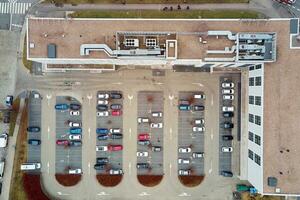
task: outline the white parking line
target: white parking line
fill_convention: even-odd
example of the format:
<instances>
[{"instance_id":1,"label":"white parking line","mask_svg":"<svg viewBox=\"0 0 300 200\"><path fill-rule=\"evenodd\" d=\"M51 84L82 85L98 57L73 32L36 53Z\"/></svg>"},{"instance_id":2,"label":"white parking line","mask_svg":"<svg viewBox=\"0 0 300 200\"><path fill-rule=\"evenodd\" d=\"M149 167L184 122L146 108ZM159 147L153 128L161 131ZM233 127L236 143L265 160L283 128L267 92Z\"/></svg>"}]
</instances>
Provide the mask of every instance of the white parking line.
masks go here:
<instances>
[{"instance_id":1,"label":"white parking line","mask_svg":"<svg viewBox=\"0 0 300 200\"><path fill-rule=\"evenodd\" d=\"M89 127L88 131L89 135L89 140L91 137L91 129Z\"/></svg>"},{"instance_id":2,"label":"white parking line","mask_svg":"<svg viewBox=\"0 0 300 200\"><path fill-rule=\"evenodd\" d=\"M209 174L213 173L212 172L212 159L210 162L210 165Z\"/></svg>"},{"instance_id":3,"label":"white parking line","mask_svg":"<svg viewBox=\"0 0 300 200\"><path fill-rule=\"evenodd\" d=\"M131 139L131 132L132 132L131 128L129 128L129 139Z\"/></svg>"},{"instance_id":4,"label":"white parking line","mask_svg":"<svg viewBox=\"0 0 300 200\"><path fill-rule=\"evenodd\" d=\"M104 196L111 195L105 192L101 192L96 195L100 196Z\"/></svg>"},{"instance_id":5,"label":"white parking line","mask_svg":"<svg viewBox=\"0 0 300 200\"><path fill-rule=\"evenodd\" d=\"M182 197L191 196L190 194L184 192L178 195L178 196Z\"/></svg>"},{"instance_id":6,"label":"white parking line","mask_svg":"<svg viewBox=\"0 0 300 200\"><path fill-rule=\"evenodd\" d=\"M48 161L47 163L47 169L48 175L50 172L50 165Z\"/></svg>"},{"instance_id":7,"label":"white parking line","mask_svg":"<svg viewBox=\"0 0 300 200\"><path fill-rule=\"evenodd\" d=\"M48 132L48 141L50 138L50 132L49 134L50 130L50 128L49 125L47 130Z\"/></svg>"},{"instance_id":8,"label":"white parking line","mask_svg":"<svg viewBox=\"0 0 300 200\"><path fill-rule=\"evenodd\" d=\"M170 128L170 140L172 140L172 128Z\"/></svg>"},{"instance_id":9,"label":"white parking line","mask_svg":"<svg viewBox=\"0 0 300 200\"><path fill-rule=\"evenodd\" d=\"M213 95L211 95L211 105L212 107L214 103L213 99Z\"/></svg>"},{"instance_id":10,"label":"white parking line","mask_svg":"<svg viewBox=\"0 0 300 200\"><path fill-rule=\"evenodd\" d=\"M88 171L89 176L91 171L90 169L91 165L89 161L88 166L89 170Z\"/></svg>"},{"instance_id":11,"label":"white parking line","mask_svg":"<svg viewBox=\"0 0 300 200\"><path fill-rule=\"evenodd\" d=\"M172 164L171 163L169 164L170 172L169 171L170 177L172 172L171 173L172 169L171 171L172 168Z\"/></svg>"},{"instance_id":12,"label":"white parking line","mask_svg":"<svg viewBox=\"0 0 300 200\"><path fill-rule=\"evenodd\" d=\"M63 195L67 196L65 195L70 195L70 194L59 192L57 192L58 195L65 196Z\"/></svg>"},{"instance_id":13,"label":"white parking line","mask_svg":"<svg viewBox=\"0 0 300 200\"><path fill-rule=\"evenodd\" d=\"M131 175L131 162L130 161L128 166L129 168L129 175Z\"/></svg>"},{"instance_id":14,"label":"white parking line","mask_svg":"<svg viewBox=\"0 0 300 200\"><path fill-rule=\"evenodd\" d=\"M149 196L150 194L146 192L143 192L138 195L140 196Z\"/></svg>"}]
</instances>

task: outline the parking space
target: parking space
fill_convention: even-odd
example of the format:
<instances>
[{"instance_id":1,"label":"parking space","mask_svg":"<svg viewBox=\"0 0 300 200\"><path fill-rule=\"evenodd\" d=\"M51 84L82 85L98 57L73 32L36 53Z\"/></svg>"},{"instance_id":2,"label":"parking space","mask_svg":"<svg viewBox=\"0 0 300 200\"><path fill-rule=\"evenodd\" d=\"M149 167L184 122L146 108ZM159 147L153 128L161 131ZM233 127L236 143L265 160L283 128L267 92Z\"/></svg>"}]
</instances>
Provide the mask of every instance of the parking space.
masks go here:
<instances>
[{"instance_id":1,"label":"parking space","mask_svg":"<svg viewBox=\"0 0 300 200\"><path fill-rule=\"evenodd\" d=\"M96 110L97 120L97 127L95 135L96 143L96 163L94 167L97 171L97 174L123 174L122 168L123 160L122 162L123 153L122 155L123 143L122 141L123 137L123 112L122 114L123 106L123 97L121 91L98 91L97 96L96 102L97 106Z\"/></svg>"},{"instance_id":2,"label":"parking space","mask_svg":"<svg viewBox=\"0 0 300 200\"><path fill-rule=\"evenodd\" d=\"M237 118L239 118L239 111L238 104L240 96L239 88L238 86L240 82L240 76L234 76L229 77L220 77L220 105L219 114L220 118L219 139L219 168L220 174L227 176L231 176L233 172L232 167L232 152L236 150L233 144L233 140L237 140L237 131L239 130L239 126Z\"/></svg>"},{"instance_id":3,"label":"parking space","mask_svg":"<svg viewBox=\"0 0 300 200\"><path fill-rule=\"evenodd\" d=\"M137 130L138 137L137 140L137 173L140 175L144 174L153 175L164 175L163 166L163 109L164 111L163 104L164 106L163 92L159 91L142 91L138 93L138 108L137 113L138 117L137 122L138 123Z\"/></svg>"},{"instance_id":4,"label":"parking space","mask_svg":"<svg viewBox=\"0 0 300 200\"><path fill-rule=\"evenodd\" d=\"M27 130L28 148L28 152L27 161L30 162L35 162L40 163L41 161L41 147L40 145L42 141L41 140L41 97L39 93L33 91L29 94L28 103L28 111L29 109L28 116L28 126Z\"/></svg>"},{"instance_id":5,"label":"parking space","mask_svg":"<svg viewBox=\"0 0 300 200\"><path fill-rule=\"evenodd\" d=\"M205 94L202 92L198 92L179 92L178 113L179 114L178 119L178 170L179 175L204 175L204 145L205 123Z\"/></svg>"},{"instance_id":6,"label":"parking space","mask_svg":"<svg viewBox=\"0 0 300 200\"><path fill-rule=\"evenodd\" d=\"M67 96L56 96L56 103L55 107L56 111L56 133L52 133L56 135L56 173L68 174L70 170L79 170L75 173L81 173L82 165L82 144L81 140L82 134L81 124L82 120L81 105L79 101L74 98Z\"/></svg>"}]
</instances>

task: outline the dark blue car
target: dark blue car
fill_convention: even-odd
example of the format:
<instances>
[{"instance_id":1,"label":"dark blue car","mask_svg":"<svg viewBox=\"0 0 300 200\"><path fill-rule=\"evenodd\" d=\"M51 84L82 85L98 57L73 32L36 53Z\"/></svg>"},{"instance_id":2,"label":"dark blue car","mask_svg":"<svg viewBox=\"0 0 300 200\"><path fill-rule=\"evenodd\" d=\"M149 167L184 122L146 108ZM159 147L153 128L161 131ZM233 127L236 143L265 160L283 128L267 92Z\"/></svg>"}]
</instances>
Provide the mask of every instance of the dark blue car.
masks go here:
<instances>
[{"instance_id":1,"label":"dark blue car","mask_svg":"<svg viewBox=\"0 0 300 200\"><path fill-rule=\"evenodd\" d=\"M80 110L81 109L81 105L77 104L70 104L70 109L73 110Z\"/></svg>"},{"instance_id":2,"label":"dark blue car","mask_svg":"<svg viewBox=\"0 0 300 200\"><path fill-rule=\"evenodd\" d=\"M105 128L97 128L96 131L97 134L108 134L109 132L109 130Z\"/></svg>"},{"instance_id":3,"label":"dark blue car","mask_svg":"<svg viewBox=\"0 0 300 200\"><path fill-rule=\"evenodd\" d=\"M28 142L28 144L35 146L37 146L41 144L41 141L36 139L29 139Z\"/></svg>"},{"instance_id":4,"label":"dark blue car","mask_svg":"<svg viewBox=\"0 0 300 200\"><path fill-rule=\"evenodd\" d=\"M106 105L99 104L101 105L97 105L97 110L100 111L107 111L108 110L108 106Z\"/></svg>"},{"instance_id":5,"label":"dark blue car","mask_svg":"<svg viewBox=\"0 0 300 200\"><path fill-rule=\"evenodd\" d=\"M67 104L56 104L55 107L56 110L65 110L69 109L69 105Z\"/></svg>"},{"instance_id":6,"label":"dark blue car","mask_svg":"<svg viewBox=\"0 0 300 200\"><path fill-rule=\"evenodd\" d=\"M80 128L70 128L70 134L81 134L82 133L82 129Z\"/></svg>"},{"instance_id":7,"label":"dark blue car","mask_svg":"<svg viewBox=\"0 0 300 200\"><path fill-rule=\"evenodd\" d=\"M27 128L27 131L30 132L39 132L40 131L40 127L31 126Z\"/></svg>"},{"instance_id":8,"label":"dark blue car","mask_svg":"<svg viewBox=\"0 0 300 200\"><path fill-rule=\"evenodd\" d=\"M104 135L99 135L97 136L98 140L107 140L109 138L108 134L102 134Z\"/></svg>"}]
</instances>

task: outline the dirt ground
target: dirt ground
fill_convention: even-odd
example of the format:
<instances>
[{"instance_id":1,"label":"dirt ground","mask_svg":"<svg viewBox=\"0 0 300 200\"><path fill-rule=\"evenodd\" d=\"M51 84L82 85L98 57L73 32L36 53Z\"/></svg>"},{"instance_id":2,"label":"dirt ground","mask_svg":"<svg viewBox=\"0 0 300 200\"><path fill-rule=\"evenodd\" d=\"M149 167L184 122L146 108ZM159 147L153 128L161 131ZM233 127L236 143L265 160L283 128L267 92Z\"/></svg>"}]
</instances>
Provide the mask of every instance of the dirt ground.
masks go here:
<instances>
[{"instance_id":1,"label":"dirt ground","mask_svg":"<svg viewBox=\"0 0 300 200\"><path fill-rule=\"evenodd\" d=\"M81 179L81 175L75 174L56 174L55 176L57 181L59 181L57 182L64 186L73 186L77 184Z\"/></svg>"},{"instance_id":2,"label":"dirt ground","mask_svg":"<svg viewBox=\"0 0 300 200\"><path fill-rule=\"evenodd\" d=\"M163 178L163 176L161 175L138 175L137 178L139 182L140 183L145 186L150 187L151 187L155 186L159 184Z\"/></svg>"},{"instance_id":3,"label":"dirt ground","mask_svg":"<svg viewBox=\"0 0 300 200\"><path fill-rule=\"evenodd\" d=\"M197 186L204 180L204 176L178 176L179 179L182 184L188 187L193 187Z\"/></svg>"},{"instance_id":4,"label":"dirt ground","mask_svg":"<svg viewBox=\"0 0 300 200\"><path fill-rule=\"evenodd\" d=\"M109 187L113 187L117 185L122 181L123 175L113 175L115 176L107 175L97 175L96 177L98 181L102 186Z\"/></svg>"}]
</instances>

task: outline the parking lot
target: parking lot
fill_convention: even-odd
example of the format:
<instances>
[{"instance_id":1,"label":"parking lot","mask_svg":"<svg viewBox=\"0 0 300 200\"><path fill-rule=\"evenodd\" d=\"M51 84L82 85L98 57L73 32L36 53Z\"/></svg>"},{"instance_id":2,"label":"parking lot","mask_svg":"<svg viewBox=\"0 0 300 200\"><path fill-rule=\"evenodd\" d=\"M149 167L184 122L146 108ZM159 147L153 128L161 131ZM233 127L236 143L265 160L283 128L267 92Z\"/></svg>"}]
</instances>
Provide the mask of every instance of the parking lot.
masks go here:
<instances>
[{"instance_id":1,"label":"parking lot","mask_svg":"<svg viewBox=\"0 0 300 200\"><path fill-rule=\"evenodd\" d=\"M103 147L103 150L96 151L96 163L95 168L98 164L97 174L107 174L111 168L121 173L123 162L123 155L122 151L123 147L123 112L122 114L123 106L123 99L121 91L98 91L97 96L96 102L97 106L96 110L97 120L97 127L95 137L97 147Z\"/></svg>"},{"instance_id":2,"label":"parking lot","mask_svg":"<svg viewBox=\"0 0 300 200\"><path fill-rule=\"evenodd\" d=\"M220 77L220 103L219 114L220 118L219 139L219 169L220 173L224 172L229 172L234 173L232 169L232 151L238 151L233 144L233 140L238 140L238 131L240 126L237 122L237 118L239 118L239 109L238 104L239 106L240 90L239 86L240 80L240 76L232 76L228 77ZM232 95L233 100L224 99L226 95ZM225 128L225 124L232 125L232 128L228 127Z\"/></svg>"},{"instance_id":3,"label":"parking lot","mask_svg":"<svg viewBox=\"0 0 300 200\"><path fill-rule=\"evenodd\" d=\"M163 166L163 109L164 111L163 104L164 106L163 92L157 91L142 91L138 93L138 107L137 113L138 119L137 132L138 136L137 141L137 172L140 176L142 174L155 175L164 175Z\"/></svg>"},{"instance_id":4,"label":"parking lot","mask_svg":"<svg viewBox=\"0 0 300 200\"><path fill-rule=\"evenodd\" d=\"M42 142L41 139L41 130L40 132L41 125L41 97L39 93L33 91L33 92L30 93L28 101L29 112L28 113L28 122L27 137L28 141L38 141ZM39 145L30 145L29 143L28 148L28 152L27 161L30 162L36 162L40 163L41 161L41 146ZM38 128L37 129L36 131L32 130L33 131L29 130L34 127Z\"/></svg>"},{"instance_id":5,"label":"parking lot","mask_svg":"<svg viewBox=\"0 0 300 200\"><path fill-rule=\"evenodd\" d=\"M82 114L80 109L76 111L70 109L70 105L81 105L79 101L74 98L65 96L56 96L56 106L68 105L67 109L61 107L57 107L61 109L56 109L56 132L51 134L56 134L56 173L63 173L68 174L70 169L82 169L82 154L81 139L77 138L69 138L73 136L80 137L85 134L83 134L76 131L82 128L72 128L74 131L71 135L71 123L79 123L80 127L81 127L82 118ZM78 141L80 143L74 143Z\"/></svg>"},{"instance_id":6,"label":"parking lot","mask_svg":"<svg viewBox=\"0 0 300 200\"><path fill-rule=\"evenodd\" d=\"M178 165L179 175L204 175L204 159L205 155L204 148L205 121L205 108L202 106L205 106L205 96L203 92L193 92L179 92L178 112L179 116L178 117Z\"/></svg>"}]
</instances>

